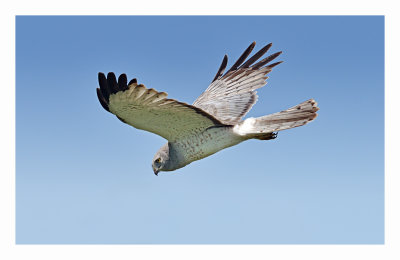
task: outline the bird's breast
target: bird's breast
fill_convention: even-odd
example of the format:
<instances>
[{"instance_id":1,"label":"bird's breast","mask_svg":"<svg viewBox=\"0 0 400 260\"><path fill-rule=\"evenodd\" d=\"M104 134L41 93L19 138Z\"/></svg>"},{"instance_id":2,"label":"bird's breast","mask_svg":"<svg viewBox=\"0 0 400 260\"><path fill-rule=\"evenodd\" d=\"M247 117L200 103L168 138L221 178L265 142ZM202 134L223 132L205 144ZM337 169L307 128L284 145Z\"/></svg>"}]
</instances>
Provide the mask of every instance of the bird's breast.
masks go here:
<instances>
[{"instance_id":1,"label":"bird's breast","mask_svg":"<svg viewBox=\"0 0 400 260\"><path fill-rule=\"evenodd\" d=\"M194 135L188 137L180 140L175 143L177 152L179 152L181 158L184 158L185 164L187 164L193 161L201 159L213 154L223 149L237 144L244 140L244 139L233 132L233 128L229 126L224 126L222 127L212 127L201 133Z\"/></svg>"}]
</instances>

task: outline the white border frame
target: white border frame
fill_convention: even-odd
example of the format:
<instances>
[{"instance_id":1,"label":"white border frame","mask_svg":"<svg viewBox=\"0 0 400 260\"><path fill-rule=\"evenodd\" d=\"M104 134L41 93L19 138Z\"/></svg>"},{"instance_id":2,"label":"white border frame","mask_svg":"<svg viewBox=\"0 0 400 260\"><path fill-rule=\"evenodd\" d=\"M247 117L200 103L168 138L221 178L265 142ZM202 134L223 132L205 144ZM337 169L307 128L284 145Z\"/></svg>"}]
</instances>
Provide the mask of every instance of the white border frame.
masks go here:
<instances>
[{"instance_id":1,"label":"white border frame","mask_svg":"<svg viewBox=\"0 0 400 260\"><path fill-rule=\"evenodd\" d=\"M398 106L400 83L398 77L399 46L399 32L400 16L396 9L395 1L352 1L337 0L332 2L303 0L299 1L261 1L247 0L236 3L232 0L217 1L204 0L198 3L187 1L156 1L152 0L142 1L81 1L74 0L64 1L13 1L13 3L3 4L0 11L2 43L1 56L3 85L1 89L3 96L1 104L2 133L1 150L0 198L2 211L0 215L0 259L130 259L134 258L143 259L264 259L268 257L272 259L389 259L399 259L399 216L399 182L400 170L395 163L398 158L395 148L399 145ZM9 86L15 86L15 15L88 15L86 14L105 15L218 15L224 14L238 15L385 15L385 245L153 245L15 245L15 88Z\"/></svg>"}]
</instances>

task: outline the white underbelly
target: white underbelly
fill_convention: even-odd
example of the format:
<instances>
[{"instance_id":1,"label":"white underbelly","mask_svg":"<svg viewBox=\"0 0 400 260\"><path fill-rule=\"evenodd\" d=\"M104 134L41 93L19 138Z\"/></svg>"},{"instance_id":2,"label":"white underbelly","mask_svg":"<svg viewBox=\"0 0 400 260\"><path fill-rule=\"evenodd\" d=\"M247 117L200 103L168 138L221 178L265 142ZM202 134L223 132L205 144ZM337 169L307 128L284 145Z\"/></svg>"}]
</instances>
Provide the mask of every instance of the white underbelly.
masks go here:
<instances>
[{"instance_id":1,"label":"white underbelly","mask_svg":"<svg viewBox=\"0 0 400 260\"><path fill-rule=\"evenodd\" d=\"M237 144L243 141L243 137L238 135L233 132L231 127L217 127L209 129L202 133L179 141L179 142L174 144L177 151L184 159L187 163L204 158L217 152L223 149Z\"/></svg>"}]
</instances>

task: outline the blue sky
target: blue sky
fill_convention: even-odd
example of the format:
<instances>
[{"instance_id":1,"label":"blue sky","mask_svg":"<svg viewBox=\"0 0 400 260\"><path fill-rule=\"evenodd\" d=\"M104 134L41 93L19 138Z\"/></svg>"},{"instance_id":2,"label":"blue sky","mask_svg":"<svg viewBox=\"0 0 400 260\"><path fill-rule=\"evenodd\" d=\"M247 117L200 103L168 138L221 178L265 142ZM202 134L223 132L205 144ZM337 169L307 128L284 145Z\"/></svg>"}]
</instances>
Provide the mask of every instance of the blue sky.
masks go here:
<instances>
[{"instance_id":1,"label":"blue sky","mask_svg":"<svg viewBox=\"0 0 400 260\"><path fill-rule=\"evenodd\" d=\"M214 244L374 244L384 242L384 22L383 16L331 17L313 16L227 17L20 17L16 17L16 242L22 244L81 244L159 244L189 243ZM260 99L247 116L260 116L285 109L310 98L316 99L320 108L318 119L308 125L279 133L278 138L272 141L251 140L225 150L174 172L154 176L151 167L152 156L166 142L163 138L125 125L103 109L98 102L95 91L98 72L124 73L149 87L168 92L170 97L190 103L205 90L217 71L224 54L228 54L230 66L252 41L257 41L256 51L269 42L274 42L270 53L282 50L281 60L286 61L274 69L266 87L258 91Z\"/></svg>"}]
</instances>

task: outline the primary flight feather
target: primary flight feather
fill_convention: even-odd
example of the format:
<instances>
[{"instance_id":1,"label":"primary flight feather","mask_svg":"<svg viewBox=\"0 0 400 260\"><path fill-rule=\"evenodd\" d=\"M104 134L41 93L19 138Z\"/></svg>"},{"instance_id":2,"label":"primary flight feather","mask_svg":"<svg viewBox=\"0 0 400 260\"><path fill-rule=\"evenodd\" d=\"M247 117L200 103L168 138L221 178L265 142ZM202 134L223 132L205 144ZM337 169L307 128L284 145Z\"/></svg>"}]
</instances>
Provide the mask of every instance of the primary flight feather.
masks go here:
<instances>
[{"instance_id":1,"label":"primary flight feather","mask_svg":"<svg viewBox=\"0 0 400 260\"><path fill-rule=\"evenodd\" d=\"M154 157L152 163L153 170L156 175L161 171L171 171L181 168L194 161L204 158L221 150L249 139L269 140L275 138L278 131L301 126L315 119L319 109L315 100L311 99L286 110L276 113L256 118L242 119L257 101L256 89L263 87L266 83L267 75L272 69L283 61L271 63L281 52L274 53L259 61L270 48L272 44L268 44L247 60L255 45L254 41L224 75L228 60L226 55L212 82L206 90L194 101L193 105L167 98L167 93L147 88L133 79L128 83L127 76L122 74L116 79L114 73L108 73L107 78L103 73L99 73L98 77L100 88L97 88L97 96L104 109L117 116L121 121L134 127L157 134L168 140L166 144L160 148Z\"/></svg>"}]
</instances>

